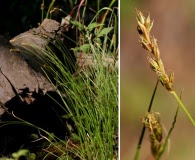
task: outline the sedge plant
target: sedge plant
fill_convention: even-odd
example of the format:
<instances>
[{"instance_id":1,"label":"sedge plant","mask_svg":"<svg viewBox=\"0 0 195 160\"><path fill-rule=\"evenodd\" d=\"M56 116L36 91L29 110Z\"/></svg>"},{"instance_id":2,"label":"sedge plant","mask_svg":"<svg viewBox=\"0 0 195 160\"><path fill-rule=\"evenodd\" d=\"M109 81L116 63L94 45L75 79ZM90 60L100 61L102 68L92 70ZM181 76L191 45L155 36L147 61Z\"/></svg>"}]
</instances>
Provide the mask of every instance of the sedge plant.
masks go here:
<instances>
[{"instance_id":1,"label":"sedge plant","mask_svg":"<svg viewBox=\"0 0 195 160\"><path fill-rule=\"evenodd\" d=\"M140 42L141 46L149 52L148 57L148 61L152 70L156 73L163 87L173 95L183 109L186 114L193 125L195 126L195 122L193 118L189 112L186 107L180 99L174 89L173 86L174 75L173 72L168 75L165 71L163 62L161 59L160 55L160 51L157 44L157 39L150 35L151 28L152 30L153 23L150 19L150 15L148 15L147 19L142 13L142 12L136 9L138 26L137 29L139 34Z\"/></svg>"},{"instance_id":2,"label":"sedge plant","mask_svg":"<svg viewBox=\"0 0 195 160\"><path fill-rule=\"evenodd\" d=\"M87 27L77 21L70 22L77 27L80 33L79 46L72 49L76 55L80 51L80 57L77 57L77 66L75 74L73 75L67 72L64 68L63 63L59 63L60 61L57 57L53 59L54 53L48 54L48 59L52 59L52 63L57 67L59 72L56 72L57 69L51 68L51 72L53 72L57 78L57 83L60 89L57 91L62 98L65 92L68 103L64 101L65 106L69 112L70 116L75 123L76 132L72 129L72 135L69 139L73 146L74 147L68 147L68 151L75 154L74 156L80 159L117 159L118 154L117 147L118 117L118 105L117 101L118 93L118 76L116 40L113 36L116 37L116 20L113 27L112 23L108 23L108 27L103 27L100 31L98 26L103 25L96 22L91 22ZM64 151L61 157L67 156L67 150ZM112 38L109 37L111 30L114 30ZM116 16L113 14L111 15L115 20Z\"/></svg>"},{"instance_id":3,"label":"sedge plant","mask_svg":"<svg viewBox=\"0 0 195 160\"><path fill-rule=\"evenodd\" d=\"M194 120L184 105L181 100L181 96L180 95L180 99L173 88L173 77L174 79L173 71L169 76L165 71L164 66L162 61L160 57L160 52L157 44L157 40L153 37L150 36L150 32L153 25L153 23L150 19L150 14L146 19L143 15L142 12L136 9L138 26L137 29L140 36L140 40L141 46L149 52L148 56L148 60L150 64L151 69L157 74L158 78L158 80L154 90L148 110L144 118L142 118L143 127L137 148L137 150L134 159L138 160L139 155L143 138L145 131L147 127L150 133L151 151L153 156L155 160L159 160L162 156L168 143L169 139L170 136L174 128L176 121L176 119L178 114L179 106L182 106L183 109L192 123L194 125L195 125ZM163 141L162 132L163 134L163 129L159 113L155 112L150 112L155 93L156 93L157 86L159 81L160 81L164 88L170 92L175 97L178 102L178 106L174 117L174 122L173 120L172 126L167 134L165 141Z\"/></svg>"},{"instance_id":4,"label":"sedge plant","mask_svg":"<svg viewBox=\"0 0 195 160\"><path fill-rule=\"evenodd\" d=\"M108 7L100 8L89 24L84 24L83 21L71 20L70 23L75 26L79 33L77 38L76 47L72 49L71 53L62 42L57 39L53 42L49 42L59 50L61 54L60 59L56 53L48 46L41 48L33 44L25 44L25 46L33 48L44 55L37 54L30 50L35 58L41 59L39 66L53 85L63 102L63 104L59 104L52 96L51 98L58 103L60 107L64 109L64 115L60 118L65 119L66 125L70 132L70 136L65 139L60 139L54 135L17 117L21 122L21 123L38 129L47 134L48 136L39 135L48 142L41 152L42 159L50 159L54 157L59 160L83 159L118 159L118 61L117 34L118 17L116 14L116 9L111 8L116 1L117 0L113 0ZM48 10L46 19L50 17L50 12L53 8L55 1L52 1ZM76 55L76 65L73 64L73 60L68 56L66 56L72 54ZM26 154L27 150L22 150L13 155L17 157L19 153ZM44 16L44 0L43 0L42 7L42 21ZM102 18L103 21L96 21L98 16ZM75 72L74 73L66 68L74 68ZM68 123L70 118L74 123L73 125ZM79 15L87 14L83 9L84 13ZM87 5L81 6L86 8Z\"/></svg>"},{"instance_id":5,"label":"sedge plant","mask_svg":"<svg viewBox=\"0 0 195 160\"><path fill-rule=\"evenodd\" d=\"M61 53L60 59L56 54L49 46L44 49L32 44L24 44L27 46L31 46L45 56L35 55L42 60L41 61L40 67L56 89L56 91L61 97L63 104L58 105L64 109L66 114L60 118L67 120L66 123L70 132L70 136L66 139L59 139L52 137L52 141L46 137L43 137L51 144L43 150L47 153L43 159L47 159L52 156L59 160L66 159L114 159L118 158L118 107L118 60L117 37L117 27L118 21L115 9L105 7L100 9L89 24L85 25L82 21L71 20L70 22L79 31L77 46L70 52L62 42L56 39L55 42L51 42ZM95 20L101 13L105 13L103 19L108 19L107 24L105 20L98 22ZM72 60L66 55L69 55L73 53L76 57L76 66L73 65ZM74 74L66 68L68 64L75 69ZM70 119L74 122L74 126L68 123L68 119ZM112 1L110 6L112 6L114 1Z\"/></svg>"},{"instance_id":6,"label":"sedge plant","mask_svg":"<svg viewBox=\"0 0 195 160\"><path fill-rule=\"evenodd\" d=\"M156 92L158 85L159 81L158 79L154 90L152 96L148 109L148 110L144 117L141 119L143 124L142 132L141 133L137 147L136 153L134 159L134 160L138 160L140 152L143 139L145 132L146 129L148 129L150 138L151 150L151 152L155 160L160 160L160 159L165 151L166 148L170 141L170 136L173 130L174 129L178 114L179 109L179 105L178 105L171 128L170 127L168 134L166 131L164 126L163 128L163 125L161 121L160 113L156 112L151 112L153 102ZM163 132L165 132L166 138L163 138ZM181 96L180 94L180 98L181 100ZM169 149L168 150L169 152Z\"/></svg>"}]
</instances>

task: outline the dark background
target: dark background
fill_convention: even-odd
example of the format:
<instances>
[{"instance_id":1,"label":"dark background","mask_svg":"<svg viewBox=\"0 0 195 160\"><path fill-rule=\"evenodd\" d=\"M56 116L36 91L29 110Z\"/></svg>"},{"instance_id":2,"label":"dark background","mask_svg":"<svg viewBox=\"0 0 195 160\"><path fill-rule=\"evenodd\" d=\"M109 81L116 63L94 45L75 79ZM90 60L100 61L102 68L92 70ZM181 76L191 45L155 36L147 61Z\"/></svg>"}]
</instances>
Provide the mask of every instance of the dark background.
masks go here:
<instances>
[{"instance_id":1,"label":"dark background","mask_svg":"<svg viewBox=\"0 0 195 160\"><path fill-rule=\"evenodd\" d=\"M39 25L37 24L41 22L41 5L43 0L1 0L0 3L0 35L4 35L12 37L17 35L17 34L21 33L30 29L31 28L36 27ZM54 4L55 7L62 9L65 13L59 12L61 11L56 11L53 15L52 19L54 19L60 22L62 17L68 16L64 13L70 14L70 13L74 7L79 5L80 1L76 0L73 1L69 0L56 0ZM93 1L91 2L89 1L87 6L97 11L97 1ZM107 1L102 1L100 4L100 8L103 7L108 7L110 0L105 0ZM52 1L53 0L45 0L45 13L47 12L49 5ZM77 8L76 8L73 13L73 17L76 13L77 11ZM115 2L114 6L118 6L117 2L116 4ZM94 12L89 11L92 13Z\"/></svg>"},{"instance_id":2,"label":"dark background","mask_svg":"<svg viewBox=\"0 0 195 160\"><path fill-rule=\"evenodd\" d=\"M40 8L42 1L43 0L35 0L31 1L21 0L4 0L0 1L0 34L3 35L7 35L14 36L29 29L33 26L37 26L37 23L41 21L41 12Z\"/></svg>"}]
</instances>

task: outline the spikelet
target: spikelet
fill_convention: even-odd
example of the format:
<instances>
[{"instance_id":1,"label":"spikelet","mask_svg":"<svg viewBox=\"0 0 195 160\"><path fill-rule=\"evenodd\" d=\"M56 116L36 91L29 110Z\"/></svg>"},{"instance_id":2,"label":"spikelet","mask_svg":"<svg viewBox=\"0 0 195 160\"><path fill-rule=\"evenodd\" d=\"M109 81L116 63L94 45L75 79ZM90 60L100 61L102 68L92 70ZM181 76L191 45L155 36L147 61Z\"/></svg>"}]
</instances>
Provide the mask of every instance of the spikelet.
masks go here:
<instances>
[{"instance_id":1,"label":"spikelet","mask_svg":"<svg viewBox=\"0 0 195 160\"><path fill-rule=\"evenodd\" d=\"M150 64L151 69L157 74L162 85L169 91L173 91L173 84L174 76L173 72L169 75L166 74L163 63L160 57L160 52L158 46L157 41L158 40L151 36L150 37L150 32L152 28L153 24L153 21L150 20L150 14L146 19L143 15L141 11L138 11L136 8L137 17L136 17L138 24L137 28L139 35L139 41L142 47L148 51L149 52L148 56L148 60Z\"/></svg>"},{"instance_id":2,"label":"spikelet","mask_svg":"<svg viewBox=\"0 0 195 160\"><path fill-rule=\"evenodd\" d=\"M163 133L162 135L163 132L162 125L160 121L160 117L159 113L155 112L151 112L153 113L146 113L145 117L143 119L142 117L142 122L149 131L150 132L150 136L151 150L151 151L154 158L158 157L163 145L163 140L162 142L163 135L162 137Z\"/></svg>"}]
</instances>

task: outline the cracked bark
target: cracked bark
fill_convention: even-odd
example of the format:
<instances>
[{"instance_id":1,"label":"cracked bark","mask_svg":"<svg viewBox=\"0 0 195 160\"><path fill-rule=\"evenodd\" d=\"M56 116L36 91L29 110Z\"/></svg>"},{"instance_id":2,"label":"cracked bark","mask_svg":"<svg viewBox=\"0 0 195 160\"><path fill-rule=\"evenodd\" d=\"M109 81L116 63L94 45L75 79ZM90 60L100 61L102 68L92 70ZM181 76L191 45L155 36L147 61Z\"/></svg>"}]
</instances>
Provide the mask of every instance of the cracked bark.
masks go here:
<instances>
[{"instance_id":1,"label":"cracked bark","mask_svg":"<svg viewBox=\"0 0 195 160\"><path fill-rule=\"evenodd\" d=\"M63 40L62 36L63 32L67 32L69 23L65 25L61 24L54 20L49 19L45 19L42 24L37 27L23 33L22 33L10 40L11 44L2 36L0 36L0 95L0 103L4 104L15 96L17 96L23 89L28 88L29 93L36 92L37 94L40 89L44 93L48 91L54 91L54 87L47 79L44 75L41 69L40 69L44 63L41 59L45 60L43 56L44 56L43 51L49 45L51 40L54 41L58 37L61 41ZM36 56L36 54L40 54L41 58ZM32 47L36 45L38 47ZM1 116L1 110L0 113Z\"/></svg>"},{"instance_id":2,"label":"cracked bark","mask_svg":"<svg viewBox=\"0 0 195 160\"><path fill-rule=\"evenodd\" d=\"M10 100L14 97L19 93L21 92L21 89L28 88L30 92L38 91L40 89L44 91L44 92L49 91L54 91L54 89L51 83L40 73L34 70L33 69L25 60L22 56L17 53L13 52L10 52L10 49L14 47L2 36L0 36L0 71L1 69L0 76L0 102L3 104ZM3 111L1 108L0 112L0 116L1 115Z\"/></svg>"}]
</instances>

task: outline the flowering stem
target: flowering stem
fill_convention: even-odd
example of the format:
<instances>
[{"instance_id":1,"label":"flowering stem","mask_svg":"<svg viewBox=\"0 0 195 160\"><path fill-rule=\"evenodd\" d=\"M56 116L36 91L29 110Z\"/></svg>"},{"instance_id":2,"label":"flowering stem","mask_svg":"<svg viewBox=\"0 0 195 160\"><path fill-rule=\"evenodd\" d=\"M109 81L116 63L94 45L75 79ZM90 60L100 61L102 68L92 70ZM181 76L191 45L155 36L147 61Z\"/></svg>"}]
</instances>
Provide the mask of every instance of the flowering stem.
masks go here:
<instances>
[{"instance_id":1,"label":"flowering stem","mask_svg":"<svg viewBox=\"0 0 195 160\"><path fill-rule=\"evenodd\" d=\"M137 147L136 153L134 159L134 160L138 160L139 155L140 153L142 142L145 132L146 128L144 124L143 126L142 131L141 133ZM153 102L156 92L158 86L159 80L157 80L157 82L155 86L155 89L154 89L152 97L148 108L148 114L151 110Z\"/></svg>"},{"instance_id":2,"label":"flowering stem","mask_svg":"<svg viewBox=\"0 0 195 160\"><path fill-rule=\"evenodd\" d=\"M171 91L171 92L174 96L183 109L184 111L187 115L190 120L195 127L195 122L191 115L190 114L187 109L178 96L175 91Z\"/></svg>"}]
</instances>

